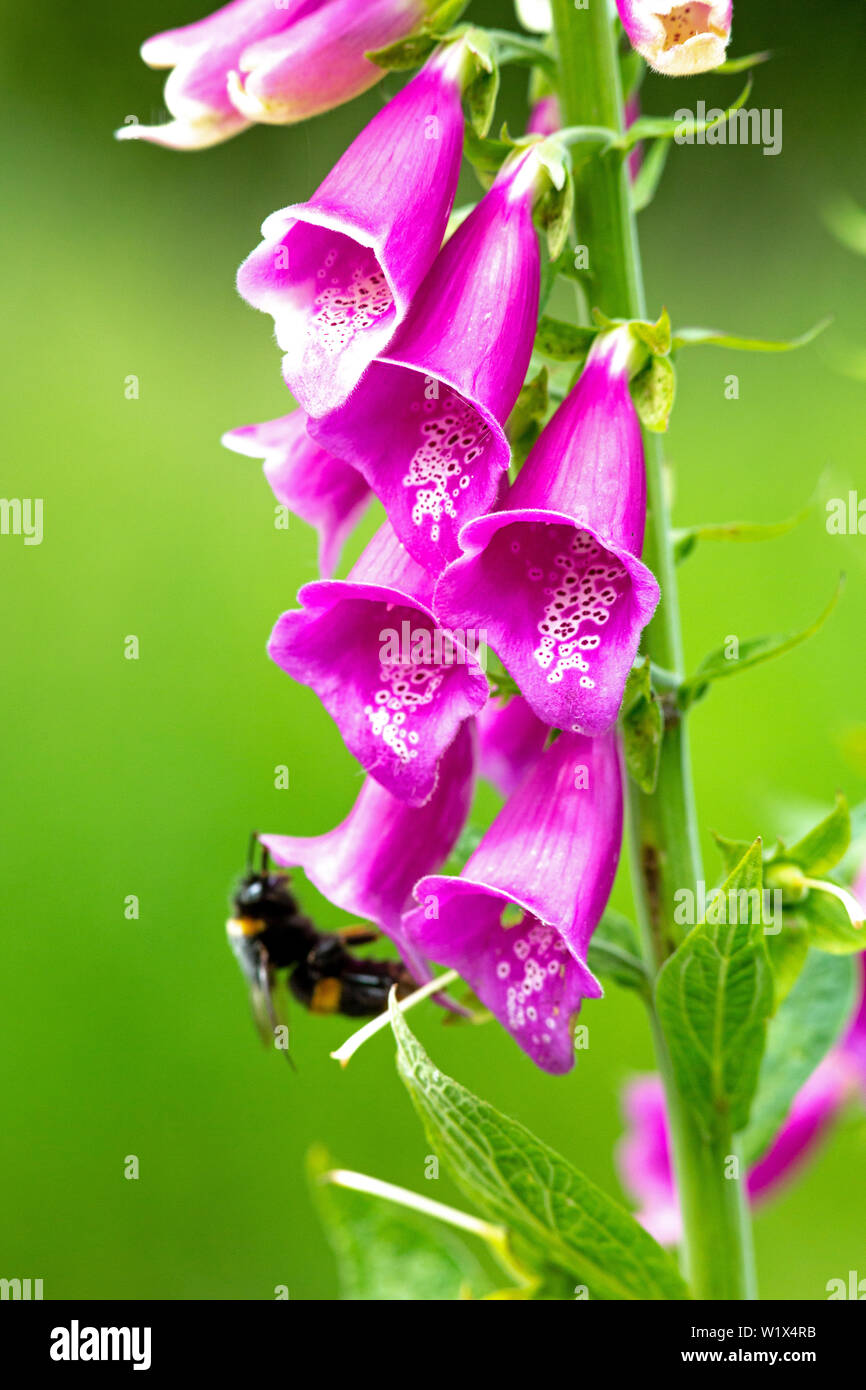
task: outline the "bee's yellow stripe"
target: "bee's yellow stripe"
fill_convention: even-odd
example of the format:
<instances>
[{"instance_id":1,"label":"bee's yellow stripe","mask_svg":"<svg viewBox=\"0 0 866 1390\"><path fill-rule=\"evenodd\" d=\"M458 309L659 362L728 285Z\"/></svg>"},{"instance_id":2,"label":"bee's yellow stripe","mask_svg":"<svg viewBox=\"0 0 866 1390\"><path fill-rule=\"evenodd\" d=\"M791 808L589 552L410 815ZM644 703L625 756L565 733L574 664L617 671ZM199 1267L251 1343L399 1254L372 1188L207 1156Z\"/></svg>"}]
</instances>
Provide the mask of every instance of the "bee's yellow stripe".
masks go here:
<instances>
[{"instance_id":1,"label":"bee's yellow stripe","mask_svg":"<svg viewBox=\"0 0 866 1390\"><path fill-rule=\"evenodd\" d=\"M335 978L326 978L319 981L314 988L310 1004L310 1010L315 1013L333 1013L339 1010L341 1000L342 988L339 980Z\"/></svg>"},{"instance_id":2,"label":"bee's yellow stripe","mask_svg":"<svg viewBox=\"0 0 866 1390\"><path fill-rule=\"evenodd\" d=\"M227 934L231 937L253 937L261 933L264 925L260 919L240 918L238 919L229 919L226 924Z\"/></svg>"}]
</instances>

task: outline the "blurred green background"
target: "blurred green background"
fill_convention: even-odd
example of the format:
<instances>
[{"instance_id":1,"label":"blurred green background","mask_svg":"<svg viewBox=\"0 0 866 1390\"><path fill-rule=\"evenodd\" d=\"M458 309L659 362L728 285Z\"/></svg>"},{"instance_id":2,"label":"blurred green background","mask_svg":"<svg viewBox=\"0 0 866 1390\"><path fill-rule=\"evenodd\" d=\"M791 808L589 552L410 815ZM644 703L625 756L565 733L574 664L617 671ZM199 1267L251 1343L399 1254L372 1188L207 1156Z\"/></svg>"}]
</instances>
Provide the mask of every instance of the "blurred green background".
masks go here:
<instances>
[{"instance_id":1,"label":"blurred green background","mask_svg":"<svg viewBox=\"0 0 866 1390\"><path fill-rule=\"evenodd\" d=\"M232 276L270 210L308 195L354 133L395 87L391 80L349 107L296 129L260 128L196 156L112 141L125 116L159 117L162 79L141 65L136 48L146 35L200 16L203 0L99 0L31 7L4 1L1 98L5 111L3 496L45 498L43 545L3 537L3 867L4 923L0 1275L44 1278L46 1297L268 1299L284 1283L293 1298L334 1298L336 1271L304 1187L303 1153L320 1139L344 1164L419 1188L427 1146L381 1036L341 1074L327 1056L351 1025L295 1015L296 1076L258 1047L222 924L250 828L317 834L346 814L360 777L318 701L267 662L263 646L274 619L314 570L314 538L301 522L280 533L258 465L220 449L221 431L287 409L269 322L238 300ZM784 110L784 152L772 159L755 147L674 149L660 197L641 219L650 306L668 305L674 320L767 335L794 335L829 311L837 318L823 344L783 358L697 349L681 361L680 396L668 442L679 522L782 518L801 507L824 472L824 497L866 487L862 440L866 386L838 373L834 358L866 335L866 264L830 240L819 219L822 200L841 189L864 201L864 14L859 0L764 0L737 7L733 54L771 47L776 59L758 70L751 105ZM692 719L696 781L710 880L718 869L708 830L744 837L793 829L843 787L855 801L866 793L862 686L866 539L827 536L821 508L791 536L759 546L703 545L680 573L689 662L725 639L802 626L823 608L843 568L850 582L833 620L817 638L782 661L720 686ZM528 1124L614 1193L619 1084L652 1061L640 1007L613 990L585 1010L592 1044L568 1079L540 1076L498 1028L442 1029L432 1010L414 1016L438 1064ZM805 1177L756 1219L762 1293L783 1298L823 1298L827 1279L866 1269L866 1119L851 1113ZM643 89L647 111L734 99L742 79L711 77L676 85L652 78ZM513 128L520 119L523 77L509 74L504 98ZM471 16L506 25L510 5L475 2ZM274 790L273 768L290 765L291 789ZM124 919L126 895L139 895L140 920ZM122 656L128 634L140 638L139 661ZM739 375L739 400L725 400L724 378ZM140 1180L123 1178L128 1154L139 1156ZM140 378L139 400L123 395L129 374ZM627 878L622 874L616 902L628 911ZM321 905L322 924L341 919Z\"/></svg>"}]
</instances>

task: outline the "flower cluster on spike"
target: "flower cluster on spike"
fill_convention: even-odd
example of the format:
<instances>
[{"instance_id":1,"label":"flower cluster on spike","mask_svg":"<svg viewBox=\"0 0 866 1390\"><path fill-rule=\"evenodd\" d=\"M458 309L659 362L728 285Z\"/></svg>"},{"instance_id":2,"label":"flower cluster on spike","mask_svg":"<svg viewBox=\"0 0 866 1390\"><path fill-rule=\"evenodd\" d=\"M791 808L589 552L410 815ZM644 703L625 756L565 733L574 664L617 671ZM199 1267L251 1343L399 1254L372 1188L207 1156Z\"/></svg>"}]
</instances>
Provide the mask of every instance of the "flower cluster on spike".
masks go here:
<instances>
[{"instance_id":1,"label":"flower cluster on spike","mask_svg":"<svg viewBox=\"0 0 866 1390\"><path fill-rule=\"evenodd\" d=\"M475 30L427 42L425 63L363 129L308 201L273 212L237 275L241 295L273 319L285 383L301 407L275 419L230 430L222 441L235 452L260 459L276 500L319 532L319 573L277 619L267 648L274 663L317 696L367 776L354 806L340 826L316 837L267 833L262 839L277 863L302 870L337 906L374 923L389 936L420 983L436 964L455 969L529 1057L550 1073L566 1073L574 1063L573 1022L584 999L602 995L586 956L617 872L623 825L623 772L616 723L628 675L660 591L641 558L646 506L643 447L628 382L646 358L628 324L599 330L579 377L516 472L506 426L526 381L538 322L546 229L563 187L565 153L554 137L531 133L505 150L475 206L451 220L464 144L464 104L488 58ZM374 82L380 71L364 54L414 31L434 7L425 0L236 0L206 20L148 41L144 59L173 69L165 90L172 121L161 127L130 127L124 134L185 148L215 143L254 121L292 121L344 101ZM502 791L504 805L457 876L441 873L467 819L477 772ZM375 495L387 516L345 578L335 577L341 549ZM502 698L485 675L488 649L502 662L521 693Z\"/></svg>"}]
</instances>

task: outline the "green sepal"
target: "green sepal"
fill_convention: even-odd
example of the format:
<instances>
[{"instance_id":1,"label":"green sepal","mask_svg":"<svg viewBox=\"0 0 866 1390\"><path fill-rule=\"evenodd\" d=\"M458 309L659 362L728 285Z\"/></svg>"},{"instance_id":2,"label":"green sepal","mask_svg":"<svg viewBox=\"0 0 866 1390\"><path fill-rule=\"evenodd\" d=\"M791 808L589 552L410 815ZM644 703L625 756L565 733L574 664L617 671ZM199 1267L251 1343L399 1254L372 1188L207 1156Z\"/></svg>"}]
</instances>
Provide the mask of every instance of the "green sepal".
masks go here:
<instances>
[{"instance_id":1,"label":"green sepal","mask_svg":"<svg viewBox=\"0 0 866 1390\"><path fill-rule=\"evenodd\" d=\"M654 323L642 320L633 320L629 321L633 335L646 346L651 354L665 356L671 351L672 341L671 321L668 310L664 307L658 320Z\"/></svg>"},{"instance_id":2,"label":"green sepal","mask_svg":"<svg viewBox=\"0 0 866 1390\"><path fill-rule=\"evenodd\" d=\"M829 815L792 846L783 850L781 856L784 860L795 864L811 877L822 878L843 859L851 840L851 818L847 800L842 793L837 793L834 808Z\"/></svg>"},{"instance_id":3,"label":"green sepal","mask_svg":"<svg viewBox=\"0 0 866 1390\"><path fill-rule=\"evenodd\" d=\"M609 979L622 986L635 989L644 994L648 993L650 981L646 968L641 958L639 945L634 927L626 917L612 909L607 909L593 934L587 953L587 964L592 973L604 979Z\"/></svg>"},{"instance_id":4,"label":"green sepal","mask_svg":"<svg viewBox=\"0 0 866 1390\"><path fill-rule=\"evenodd\" d=\"M464 91L464 104L469 125L479 138L487 137L492 122L499 90L499 68L494 48L486 31L473 27L464 35L463 42L474 58L476 71Z\"/></svg>"},{"instance_id":5,"label":"green sepal","mask_svg":"<svg viewBox=\"0 0 866 1390\"><path fill-rule=\"evenodd\" d=\"M548 175L548 185L535 204L534 213L536 225L545 233L550 262L557 262L566 245L573 217L575 192L571 164L563 150L557 148L552 141L544 141L540 147L540 161Z\"/></svg>"},{"instance_id":6,"label":"green sepal","mask_svg":"<svg viewBox=\"0 0 866 1390\"><path fill-rule=\"evenodd\" d=\"M726 656L724 647L715 650L702 661L695 673L680 685L678 700L681 708L686 709L703 696L712 682L738 673L786 653L817 633L827 620L838 602L844 583L843 575L829 604L812 624L798 632L782 635L773 635L747 640L739 644L738 657L732 660Z\"/></svg>"},{"instance_id":7,"label":"green sepal","mask_svg":"<svg viewBox=\"0 0 866 1390\"><path fill-rule=\"evenodd\" d=\"M808 929L810 943L816 950L835 956L846 956L866 950L866 927L854 925L841 902L831 894L812 887L805 899L792 909L793 916Z\"/></svg>"},{"instance_id":8,"label":"green sepal","mask_svg":"<svg viewBox=\"0 0 866 1390\"><path fill-rule=\"evenodd\" d=\"M469 0L445 0L420 23L412 33L381 48L366 52L364 56L371 62L386 70L401 71L412 69L421 65L461 16L468 5Z\"/></svg>"},{"instance_id":9,"label":"green sepal","mask_svg":"<svg viewBox=\"0 0 866 1390\"><path fill-rule=\"evenodd\" d=\"M750 1166L767 1150L784 1122L795 1096L840 1037L850 1016L855 994L853 963L810 952L799 978L769 1024L766 1048L762 1062L750 1120L742 1140L743 1160Z\"/></svg>"},{"instance_id":10,"label":"green sepal","mask_svg":"<svg viewBox=\"0 0 866 1390\"><path fill-rule=\"evenodd\" d=\"M663 433L667 430L676 392L676 377L673 365L668 357L653 354L647 367L631 381L632 398L640 420L647 429L655 433Z\"/></svg>"},{"instance_id":11,"label":"green sepal","mask_svg":"<svg viewBox=\"0 0 866 1390\"><path fill-rule=\"evenodd\" d=\"M768 1019L774 1004L773 980L759 910L756 921L751 921L752 899L747 900L746 922L716 925L706 921L695 926L661 968L656 985L656 1006L680 1092L704 1135L712 1140L740 1130L748 1123L751 1104L757 1084ZM756 892L762 906L762 845L757 838L721 887L728 916L729 895Z\"/></svg>"},{"instance_id":12,"label":"green sepal","mask_svg":"<svg viewBox=\"0 0 866 1390\"><path fill-rule=\"evenodd\" d=\"M533 1265L541 1278L552 1269L587 1287L591 1300L681 1300L690 1297L672 1256L655 1242L632 1216L521 1124L501 1113L435 1067L411 1032L392 995L389 1011L397 1048L397 1067L431 1144L450 1171L459 1189L472 1201L484 1217L505 1227L522 1262Z\"/></svg>"},{"instance_id":13,"label":"green sepal","mask_svg":"<svg viewBox=\"0 0 866 1390\"><path fill-rule=\"evenodd\" d=\"M556 361L584 361L598 332L596 328L572 324L544 314L539 321L534 347L537 352Z\"/></svg>"},{"instance_id":14,"label":"green sepal","mask_svg":"<svg viewBox=\"0 0 866 1390\"><path fill-rule=\"evenodd\" d=\"M760 339L729 334L718 330L695 327L687 327L679 330L673 335L672 350L675 352L686 346L701 345L711 345L736 350L762 352L785 352L795 350L811 343L832 323L832 317L826 317L803 333L790 339Z\"/></svg>"},{"instance_id":15,"label":"green sepal","mask_svg":"<svg viewBox=\"0 0 866 1390\"><path fill-rule=\"evenodd\" d=\"M664 731L664 714L652 688L650 660L648 656L641 665L632 668L627 678L620 715L620 722L626 767L630 777L646 794L652 794L656 788Z\"/></svg>"},{"instance_id":16,"label":"green sepal","mask_svg":"<svg viewBox=\"0 0 866 1390\"><path fill-rule=\"evenodd\" d=\"M810 935L807 926L783 912L782 931L767 934L766 941L774 982L774 1000L776 1011L787 996L799 977L807 959L810 943Z\"/></svg>"}]
</instances>

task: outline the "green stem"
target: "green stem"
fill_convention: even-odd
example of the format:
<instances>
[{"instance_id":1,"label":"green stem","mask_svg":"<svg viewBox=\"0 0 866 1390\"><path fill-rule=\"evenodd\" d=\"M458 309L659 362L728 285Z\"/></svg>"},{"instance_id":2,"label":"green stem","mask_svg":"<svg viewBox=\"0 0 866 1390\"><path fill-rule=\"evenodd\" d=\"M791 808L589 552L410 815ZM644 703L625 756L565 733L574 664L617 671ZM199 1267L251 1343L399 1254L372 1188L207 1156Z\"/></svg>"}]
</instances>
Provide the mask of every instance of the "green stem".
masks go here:
<instances>
[{"instance_id":1,"label":"green stem","mask_svg":"<svg viewBox=\"0 0 866 1390\"><path fill-rule=\"evenodd\" d=\"M677 1185L684 1226L683 1251L685 1272L695 1298L736 1300L754 1297L750 1229L743 1182L726 1177L726 1165L737 1154L731 1134L712 1144L705 1142L678 1090L669 1061L666 1040L654 1018L654 1042L665 1090ZM673 911L676 891L696 885L702 875L685 720L682 716L666 728L656 791L650 796L629 785L629 842L635 898L648 967L653 975L678 943ZM611 318L646 318L646 310L636 222L631 203L627 163L618 151L590 158L577 169L576 209L580 241L588 247L592 302ZM577 8L573 0L553 0L554 27L559 59L559 91L563 124L623 130L623 100L615 33L607 0L588 0L587 8ZM682 673L682 640L663 460L658 438L650 434L646 440L648 510L644 559L659 580L663 599L644 636L644 649L656 666L675 673Z\"/></svg>"}]
</instances>

